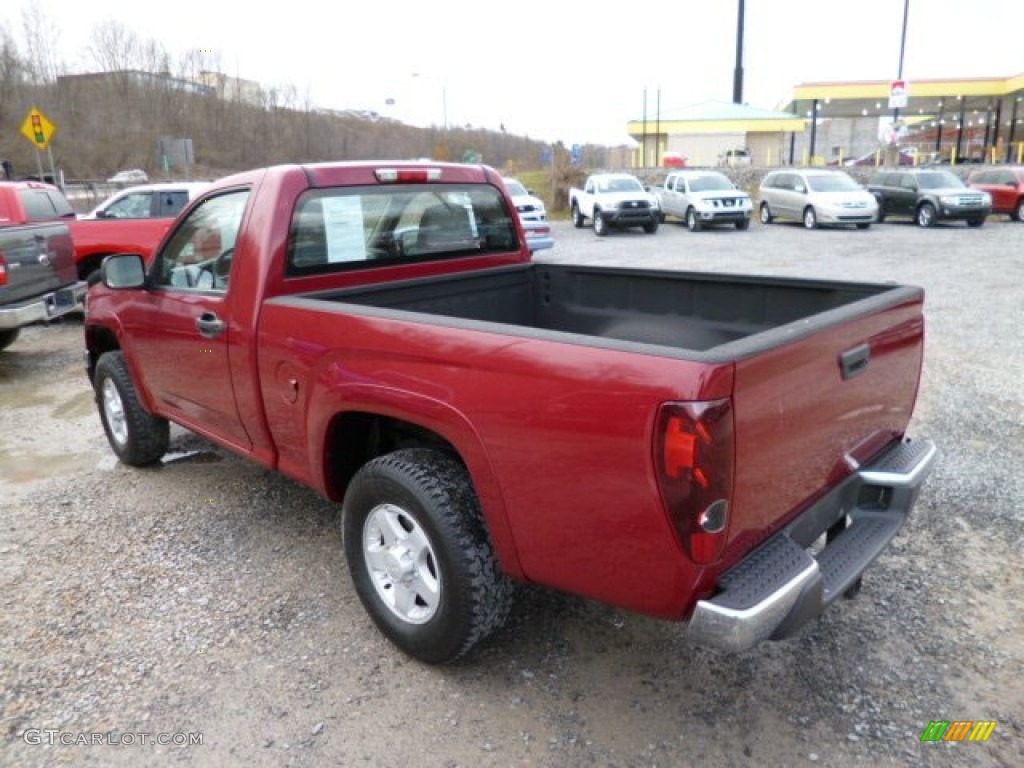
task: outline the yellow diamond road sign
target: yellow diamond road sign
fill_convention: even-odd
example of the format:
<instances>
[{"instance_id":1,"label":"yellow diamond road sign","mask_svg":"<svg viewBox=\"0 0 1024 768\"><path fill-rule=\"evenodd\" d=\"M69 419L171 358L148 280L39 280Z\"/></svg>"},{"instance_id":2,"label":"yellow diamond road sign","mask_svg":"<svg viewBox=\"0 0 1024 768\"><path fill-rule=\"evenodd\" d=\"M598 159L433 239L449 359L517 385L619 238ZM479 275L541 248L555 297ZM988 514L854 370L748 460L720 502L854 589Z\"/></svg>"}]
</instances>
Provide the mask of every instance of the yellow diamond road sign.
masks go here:
<instances>
[{"instance_id":1,"label":"yellow diamond road sign","mask_svg":"<svg viewBox=\"0 0 1024 768\"><path fill-rule=\"evenodd\" d=\"M27 138L39 149L46 149L56 130L56 126L37 108L33 107L26 118L21 127L21 133Z\"/></svg>"}]
</instances>

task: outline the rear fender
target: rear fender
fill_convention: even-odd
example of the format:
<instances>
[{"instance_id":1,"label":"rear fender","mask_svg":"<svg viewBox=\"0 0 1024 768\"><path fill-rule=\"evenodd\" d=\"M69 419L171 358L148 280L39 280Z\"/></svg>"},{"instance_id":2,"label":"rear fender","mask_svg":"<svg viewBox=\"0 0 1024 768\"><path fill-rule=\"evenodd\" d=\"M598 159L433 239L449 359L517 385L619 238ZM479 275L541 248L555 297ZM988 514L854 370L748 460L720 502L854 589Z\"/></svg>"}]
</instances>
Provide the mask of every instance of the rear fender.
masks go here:
<instances>
[{"instance_id":1,"label":"rear fender","mask_svg":"<svg viewBox=\"0 0 1024 768\"><path fill-rule=\"evenodd\" d=\"M338 486L329 475L330 458L327 453L329 427L336 417L349 413L359 413L380 416L411 424L439 436L453 447L469 471L479 500L483 516L503 570L511 576L522 577L522 571L498 480L478 434L465 415L448 403L410 392L367 383L342 383L328 389L321 379L310 394L307 417L308 452L311 470L318 474L311 479L329 499L341 500L345 489Z\"/></svg>"}]
</instances>

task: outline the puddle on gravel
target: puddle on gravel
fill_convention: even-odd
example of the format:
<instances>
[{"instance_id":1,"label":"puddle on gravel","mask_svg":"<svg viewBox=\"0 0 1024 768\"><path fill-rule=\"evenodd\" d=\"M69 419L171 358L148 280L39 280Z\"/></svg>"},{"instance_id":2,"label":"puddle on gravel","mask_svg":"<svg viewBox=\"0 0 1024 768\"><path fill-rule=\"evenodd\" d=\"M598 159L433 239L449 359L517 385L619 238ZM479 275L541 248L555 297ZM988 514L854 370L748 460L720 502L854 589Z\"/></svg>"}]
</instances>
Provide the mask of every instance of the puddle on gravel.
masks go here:
<instances>
[{"instance_id":1,"label":"puddle on gravel","mask_svg":"<svg viewBox=\"0 0 1024 768\"><path fill-rule=\"evenodd\" d=\"M183 452L169 452L163 457L162 462L164 465L175 463L215 463L223 460L223 456L212 451L187 451Z\"/></svg>"},{"instance_id":2,"label":"puddle on gravel","mask_svg":"<svg viewBox=\"0 0 1024 768\"><path fill-rule=\"evenodd\" d=\"M88 416L96 410L95 399L92 391L83 391L70 398L55 408L52 412L52 416L59 419L70 420L77 418Z\"/></svg>"},{"instance_id":3,"label":"puddle on gravel","mask_svg":"<svg viewBox=\"0 0 1024 768\"><path fill-rule=\"evenodd\" d=\"M100 458L98 454L86 453L84 454L65 454L49 455L33 454L7 455L0 457L0 478L9 483L30 483L61 475L93 469Z\"/></svg>"},{"instance_id":4,"label":"puddle on gravel","mask_svg":"<svg viewBox=\"0 0 1024 768\"><path fill-rule=\"evenodd\" d=\"M18 385L11 387L4 386L3 397L3 404L5 409L17 409L51 405L55 402L55 398L51 395L43 393L37 388L32 388L22 385Z\"/></svg>"}]
</instances>

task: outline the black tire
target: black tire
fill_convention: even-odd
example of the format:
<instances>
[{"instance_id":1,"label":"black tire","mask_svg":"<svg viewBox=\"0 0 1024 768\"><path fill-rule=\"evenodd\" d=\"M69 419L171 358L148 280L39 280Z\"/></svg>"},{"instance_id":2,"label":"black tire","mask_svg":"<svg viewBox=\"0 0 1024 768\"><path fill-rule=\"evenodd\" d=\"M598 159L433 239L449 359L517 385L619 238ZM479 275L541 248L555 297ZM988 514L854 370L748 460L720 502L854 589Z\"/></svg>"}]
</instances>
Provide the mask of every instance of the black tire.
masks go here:
<instances>
[{"instance_id":1,"label":"black tire","mask_svg":"<svg viewBox=\"0 0 1024 768\"><path fill-rule=\"evenodd\" d=\"M1018 200L1014 209L1010 214L1010 218L1015 221L1020 222L1024 221L1024 198Z\"/></svg>"},{"instance_id":2,"label":"black tire","mask_svg":"<svg viewBox=\"0 0 1024 768\"><path fill-rule=\"evenodd\" d=\"M472 482L462 463L434 449L414 448L400 450L371 460L357 472L346 491L342 514L343 542L351 578L361 602L380 631L405 653L425 663L440 664L458 659L503 625L512 604L513 583L501 572L482 518ZM394 574L399 568L406 569L400 576Z\"/></svg>"},{"instance_id":3,"label":"black tire","mask_svg":"<svg viewBox=\"0 0 1024 768\"><path fill-rule=\"evenodd\" d=\"M744 219L735 222L735 227L737 230L744 231L749 229L750 225L750 219Z\"/></svg>"},{"instance_id":4,"label":"black tire","mask_svg":"<svg viewBox=\"0 0 1024 768\"><path fill-rule=\"evenodd\" d=\"M0 351L8 347L16 341L20 334L20 328L0 330Z\"/></svg>"},{"instance_id":5,"label":"black tire","mask_svg":"<svg viewBox=\"0 0 1024 768\"><path fill-rule=\"evenodd\" d=\"M973 219L967 220L967 226L973 228L979 228L984 225L986 219L983 218L979 219Z\"/></svg>"},{"instance_id":6,"label":"black tire","mask_svg":"<svg viewBox=\"0 0 1024 768\"><path fill-rule=\"evenodd\" d=\"M886 218L886 214L882 210L880 205L878 211L876 218L876 223L880 223L884 222Z\"/></svg>"},{"instance_id":7,"label":"black tire","mask_svg":"<svg viewBox=\"0 0 1024 768\"><path fill-rule=\"evenodd\" d=\"M818 221L815 209L811 206L808 206L803 213L803 224L806 229L811 230L819 228Z\"/></svg>"},{"instance_id":8,"label":"black tire","mask_svg":"<svg viewBox=\"0 0 1024 768\"><path fill-rule=\"evenodd\" d=\"M765 225L772 223L774 217L772 215L768 204L763 202L760 206L760 222Z\"/></svg>"},{"instance_id":9,"label":"black tire","mask_svg":"<svg viewBox=\"0 0 1024 768\"><path fill-rule=\"evenodd\" d=\"M585 220L580 211L577 203L573 201L571 209L571 216L574 227L578 229L584 227Z\"/></svg>"},{"instance_id":10,"label":"black tire","mask_svg":"<svg viewBox=\"0 0 1024 768\"><path fill-rule=\"evenodd\" d=\"M871 222L862 222L860 223L856 223L856 228L860 230L868 230L871 226Z\"/></svg>"},{"instance_id":11,"label":"black tire","mask_svg":"<svg viewBox=\"0 0 1024 768\"><path fill-rule=\"evenodd\" d=\"M936 217L936 211L934 206L927 202L920 205L917 210L915 216L915 220L918 226L922 228L929 228L935 225Z\"/></svg>"},{"instance_id":12,"label":"black tire","mask_svg":"<svg viewBox=\"0 0 1024 768\"><path fill-rule=\"evenodd\" d=\"M648 234L653 234L657 233L661 221L657 217L643 225L644 232Z\"/></svg>"},{"instance_id":13,"label":"black tire","mask_svg":"<svg viewBox=\"0 0 1024 768\"><path fill-rule=\"evenodd\" d=\"M703 229L703 225L696 213L694 208L691 207L687 209L686 216L686 226L690 232L698 232Z\"/></svg>"},{"instance_id":14,"label":"black tire","mask_svg":"<svg viewBox=\"0 0 1024 768\"><path fill-rule=\"evenodd\" d=\"M599 209L595 208L593 215L593 225L594 233L599 236L606 236L609 232L609 226L603 214Z\"/></svg>"},{"instance_id":15,"label":"black tire","mask_svg":"<svg viewBox=\"0 0 1024 768\"><path fill-rule=\"evenodd\" d=\"M166 453L169 442L169 423L165 419L152 415L142 407L121 351L115 350L103 354L97 363L93 381L94 389L102 423L111 447L122 463L132 466L143 466L157 461Z\"/></svg>"}]
</instances>

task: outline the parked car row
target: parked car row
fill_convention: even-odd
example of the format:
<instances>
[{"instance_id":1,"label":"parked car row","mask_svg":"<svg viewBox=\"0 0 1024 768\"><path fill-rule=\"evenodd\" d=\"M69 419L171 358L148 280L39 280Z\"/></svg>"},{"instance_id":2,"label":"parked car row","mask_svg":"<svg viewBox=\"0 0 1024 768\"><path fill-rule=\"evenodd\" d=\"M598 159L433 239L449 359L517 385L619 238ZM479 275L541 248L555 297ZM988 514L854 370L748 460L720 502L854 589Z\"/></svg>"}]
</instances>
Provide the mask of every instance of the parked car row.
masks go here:
<instances>
[{"instance_id":1,"label":"parked car row","mask_svg":"<svg viewBox=\"0 0 1024 768\"><path fill-rule=\"evenodd\" d=\"M777 219L801 220L808 230L823 225L853 225L861 229L893 217L907 217L922 227L930 227L940 221L965 221L969 227L981 227L990 214L1007 214L1015 221L1024 221L1024 166L976 171L965 182L951 171L934 168L903 168L878 171L863 187L842 171L829 169L782 169L768 173L759 187L759 211L761 223L768 224Z\"/></svg>"}]
</instances>

